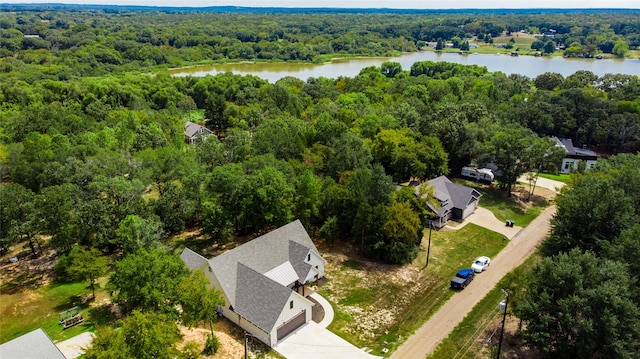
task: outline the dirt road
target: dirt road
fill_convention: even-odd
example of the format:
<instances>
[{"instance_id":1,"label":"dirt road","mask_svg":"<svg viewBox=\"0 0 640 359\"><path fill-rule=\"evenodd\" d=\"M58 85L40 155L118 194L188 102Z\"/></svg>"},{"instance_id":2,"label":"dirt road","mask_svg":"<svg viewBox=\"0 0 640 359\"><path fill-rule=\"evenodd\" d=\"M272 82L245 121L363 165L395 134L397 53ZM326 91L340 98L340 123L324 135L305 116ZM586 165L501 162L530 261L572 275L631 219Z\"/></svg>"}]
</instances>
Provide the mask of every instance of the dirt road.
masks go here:
<instances>
[{"instance_id":1,"label":"dirt road","mask_svg":"<svg viewBox=\"0 0 640 359\"><path fill-rule=\"evenodd\" d=\"M542 213L528 226L511 239L508 245L492 260L490 268L486 271L478 275L471 285L461 292L456 294L450 299L391 356L392 359L422 359L432 352L436 347L472 309L498 282L504 275L520 264L530 255L549 232L551 218L557 209L553 206L548 208Z\"/></svg>"}]
</instances>

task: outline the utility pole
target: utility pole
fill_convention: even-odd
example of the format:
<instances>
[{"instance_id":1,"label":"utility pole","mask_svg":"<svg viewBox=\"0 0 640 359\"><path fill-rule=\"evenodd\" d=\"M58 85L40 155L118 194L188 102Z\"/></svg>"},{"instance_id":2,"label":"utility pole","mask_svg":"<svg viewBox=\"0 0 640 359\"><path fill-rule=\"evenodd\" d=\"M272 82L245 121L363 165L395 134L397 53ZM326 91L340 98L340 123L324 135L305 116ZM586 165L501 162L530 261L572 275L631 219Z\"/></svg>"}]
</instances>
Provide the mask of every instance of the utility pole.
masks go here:
<instances>
[{"instance_id":1,"label":"utility pole","mask_svg":"<svg viewBox=\"0 0 640 359\"><path fill-rule=\"evenodd\" d=\"M425 268L428 266L430 253L431 236L432 228L432 223L430 219L429 221L429 230L428 243L428 247L427 251Z\"/></svg>"},{"instance_id":2,"label":"utility pole","mask_svg":"<svg viewBox=\"0 0 640 359\"><path fill-rule=\"evenodd\" d=\"M248 341L249 335L245 330L244 335L244 358L247 359L248 357Z\"/></svg>"},{"instance_id":3,"label":"utility pole","mask_svg":"<svg viewBox=\"0 0 640 359\"><path fill-rule=\"evenodd\" d=\"M502 327L499 344L496 358L498 359L500 358L501 348L503 337L506 318L509 297L509 293L502 289L501 290L505 297L504 306L504 310L502 323Z\"/></svg>"}]
</instances>

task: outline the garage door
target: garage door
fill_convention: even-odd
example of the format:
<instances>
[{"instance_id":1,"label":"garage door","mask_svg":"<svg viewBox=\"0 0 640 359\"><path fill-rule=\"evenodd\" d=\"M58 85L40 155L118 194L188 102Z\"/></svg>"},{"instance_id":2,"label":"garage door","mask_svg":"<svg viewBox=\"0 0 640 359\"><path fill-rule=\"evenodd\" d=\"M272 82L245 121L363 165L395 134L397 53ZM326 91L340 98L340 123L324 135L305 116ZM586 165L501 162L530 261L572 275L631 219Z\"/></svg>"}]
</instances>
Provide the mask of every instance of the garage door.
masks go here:
<instances>
[{"instance_id":1,"label":"garage door","mask_svg":"<svg viewBox=\"0 0 640 359\"><path fill-rule=\"evenodd\" d=\"M306 315L306 310L303 310L301 313L284 324L277 329L277 339L278 341L282 339L299 327L305 323Z\"/></svg>"}]
</instances>

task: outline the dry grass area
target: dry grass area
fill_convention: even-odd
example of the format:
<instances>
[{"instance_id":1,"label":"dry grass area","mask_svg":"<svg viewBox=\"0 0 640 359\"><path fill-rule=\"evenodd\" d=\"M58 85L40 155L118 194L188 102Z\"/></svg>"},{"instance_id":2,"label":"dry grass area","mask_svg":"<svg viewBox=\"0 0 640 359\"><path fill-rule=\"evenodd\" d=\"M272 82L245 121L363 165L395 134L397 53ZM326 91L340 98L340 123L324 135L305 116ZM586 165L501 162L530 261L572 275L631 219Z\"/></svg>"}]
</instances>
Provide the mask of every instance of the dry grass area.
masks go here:
<instances>
[{"instance_id":1,"label":"dry grass area","mask_svg":"<svg viewBox=\"0 0 640 359\"><path fill-rule=\"evenodd\" d=\"M340 320L334 322L333 329L347 334L347 338L353 338L358 339L356 345L365 345L371 343L384 331L398 322L402 310L412 302L412 298L418 293L422 292L429 282L428 279L420 269L412 265L399 266L376 263L341 253L325 250L323 253L326 260L325 269L329 281L320 288L319 292L327 299L339 307L339 311L336 315Z\"/></svg>"}]
</instances>

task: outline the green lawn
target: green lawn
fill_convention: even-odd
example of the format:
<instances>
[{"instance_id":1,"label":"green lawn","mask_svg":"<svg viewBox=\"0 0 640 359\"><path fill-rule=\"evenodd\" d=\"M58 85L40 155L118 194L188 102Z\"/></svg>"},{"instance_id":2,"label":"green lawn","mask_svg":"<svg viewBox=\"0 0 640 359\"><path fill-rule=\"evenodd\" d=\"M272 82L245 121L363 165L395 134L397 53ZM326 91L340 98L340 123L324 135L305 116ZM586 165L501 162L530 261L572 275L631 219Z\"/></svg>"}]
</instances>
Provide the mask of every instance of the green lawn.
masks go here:
<instances>
[{"instance_id":1,"label":"green lawn","mask_svg":"<svg viewBox=\"0 0 640 359\"><path fill-rule=\"evenodd\" d=\"M428 359L449 358L477 358L479 353L487 349L483 345L488 337L494 334L494 343L498 340L500 333L498 326L502 313L498 308L500 301L504 299L501 288L512 294L507 314L511 313L514 297L514 291L510 288L517 288L526 272L536 264L540 257L535 255L530 257L521 265L506 275L472 310L438 346Z\"/></svg>"},{"instance_id":2,"label":"green lawn","mask_svg":"<svg viewBox=\"0 0 640 359\"><path fill-rule=\"evenodd\" d=\"M480 206L488 209L495 215L497 219L504 222L508 219L514 220L517 226L525 227L533 221L549 203L541 203L522 204L514 200L507 197L505 192L497 188L484 185L471 181L461 180L457 179L453 182L466 186L476 188L482 195L480 202Z\"/></svg>"},{"instance_id":3,"label":"green lawn","mask_svg":"<svg viewBox=\"0 0 640 359\"><path fill-rule=\"evenodd\" d=\"M564 183L568 183L572 175L568 174L553 174L541 173L540 172L539 177L545 178L557 181Z\"/></svg>"},{"instance_id":4,"label":"green lawn","mask_svg":"<svg viewBox=\"0 0 640 359\"><path fill-rule=\"evenodd\" d=\"M426 255L423 249L413 263L404 267L375 265L372 270L371 265L352 260L341 261L336 267L328 266L327 276L330 280L329 285L321 286L318 292L333 303L335 318L329 329L359 347L366 347L372 349L372 354L383 355L381 351L385 347L392 351L431 316L450 296L460 294L449 289L450 278L461 268L469 267L474 258L480 255L495 256L504 246L501 235L473 224L469 224L459 230L449 230L433 231L429 266L425 270L424 266ZM399 279L413 274L412 280L408 282ZM427 232L423 241L423 247L427 246Z\"/></svg>"},{"instance_id":5,"label":"green lawn","mask_svg":"<svg viewBox=\"0 0 640 359\"><path fill-rule=\"evenodd\" d=\"M105 324L112 321L110 313L102 308L90 306L82 303L81 297L91 294L86 282L64 283L53 283L36 288L21 286L20 281L14 281L2 284L0 298L0 344L41 327L54 341L65 340L86 331L94 331L97 324ZM85 322L65 330L59 323L58 314L77 305L80 306ZM97 290L96 295L99 300L107 295L103 291Z\"/></svg>"}]
</instances>

